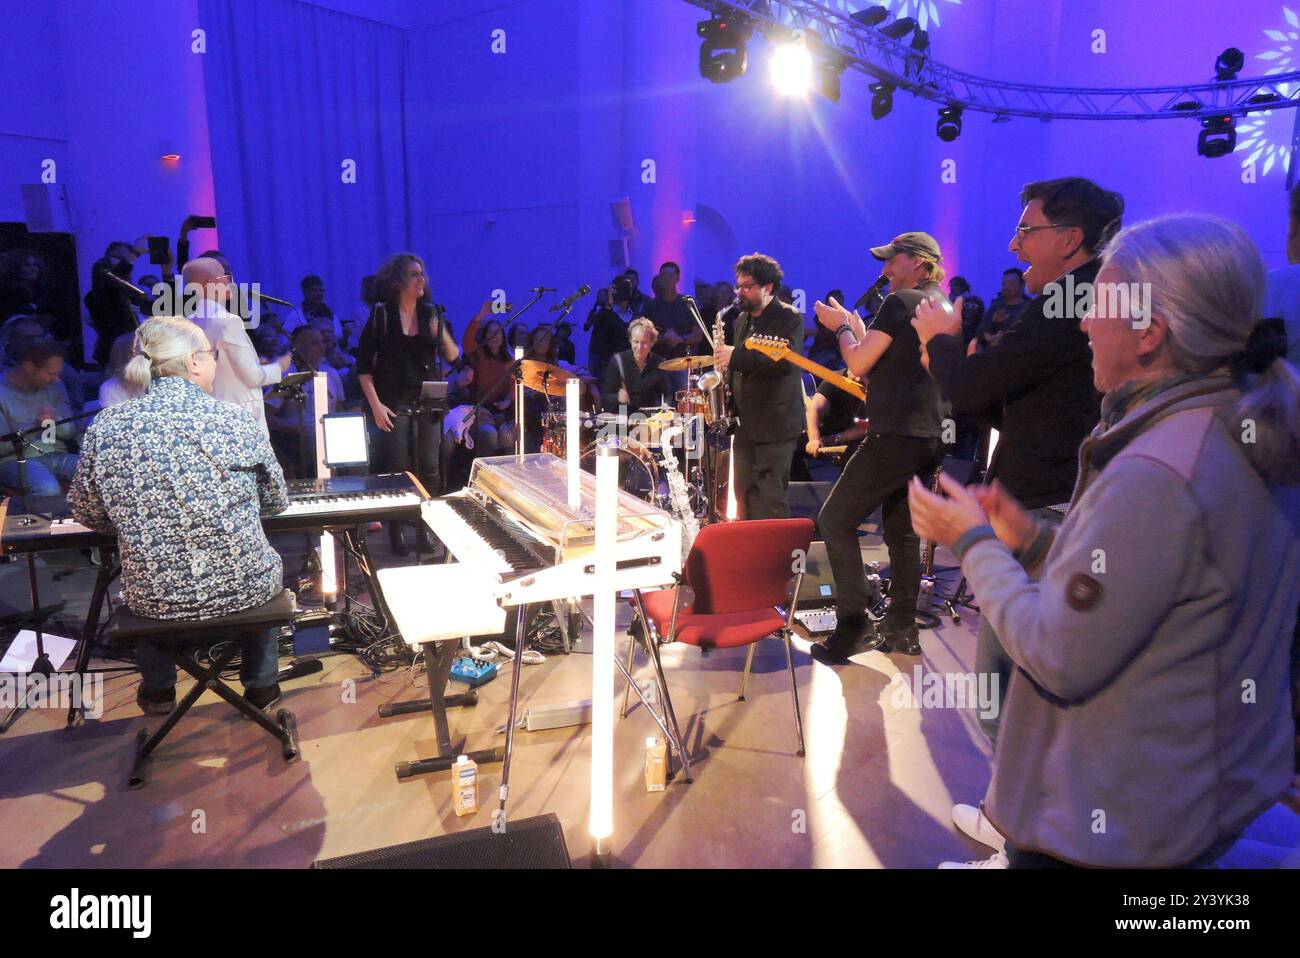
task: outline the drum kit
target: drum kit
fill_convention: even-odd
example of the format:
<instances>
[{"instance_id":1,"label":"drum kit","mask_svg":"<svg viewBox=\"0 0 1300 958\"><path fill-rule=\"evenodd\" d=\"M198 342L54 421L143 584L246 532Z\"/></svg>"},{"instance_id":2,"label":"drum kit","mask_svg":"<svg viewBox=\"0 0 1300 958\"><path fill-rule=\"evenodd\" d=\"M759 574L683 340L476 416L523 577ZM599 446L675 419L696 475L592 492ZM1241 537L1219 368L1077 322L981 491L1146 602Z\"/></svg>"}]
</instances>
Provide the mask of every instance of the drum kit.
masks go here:
<instances>
[{"instance_id":1,"label":"drum kit","mask_svg":"<svg viewBox=\"0 0 1300 958\"><path fill-rule=\"evenodd\" d=\"M673 505L663 468L667 457L673 457L686 481L691 510L705 523L725 513L726 480L716 481L721 465L717 451L718 444L708 437L723 434L727 424L719 374L713 369L701 376L701 372L714 364L713 356L686 356L662 362L661 370L687 373L687 388L675 393L675 404L640 408L634 412L594 412L584 408L580 414L581 444L580 460L584 468L593 469L597 450L602 446L614 448L620 460L620 485L660 507L671 510ZM546 396L547 407L541 418L542 450L563 458L567 450L567 419L563 401L568 380L576 378L592 384L595 378L584 372L573 372L540 361L526 360L522 364L521 380L525 388Z\"/></svg>"}]
</instances>

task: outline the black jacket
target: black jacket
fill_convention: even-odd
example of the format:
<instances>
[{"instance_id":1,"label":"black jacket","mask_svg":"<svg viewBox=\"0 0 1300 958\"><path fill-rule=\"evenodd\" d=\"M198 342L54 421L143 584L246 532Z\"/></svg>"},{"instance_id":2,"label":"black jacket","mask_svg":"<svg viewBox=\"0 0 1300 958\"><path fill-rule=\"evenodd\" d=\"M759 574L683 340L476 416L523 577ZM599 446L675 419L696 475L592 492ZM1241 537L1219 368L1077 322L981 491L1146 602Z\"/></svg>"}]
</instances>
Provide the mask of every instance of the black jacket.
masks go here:
<instances>
[{"instance_id":1,"label":"black jacket","mask_svg":"<svg viewBox=\"0 0 1300 958\"><path fill-rule=\"evenodd\" d=\"M1059 310L1069 315L1049 318L1046 314L1053 283L1040 296L1031 301L997 345L967 358L958 337L938 336L929 341L930 370L956 413L984 414L989 424L999 429L1000 437L987 477L999 479L1027 509L1069 501L1076 481L1079 445L1099 420L1100 396L1094 387L1090 348L1073 309ZM1072 270L1075 285L1094 282L1100 265L1094 260ZM990 406L995 413L987 419Z\"/></svg>"},{"instance_id":2,"label":"black jacket","mask_svg":"<svg viewBox=\"0 0 1300 958\"><path fill-rule=\"evenodd\" d=\"M804 397L799 368L788 361L774 361L759 351L744 348L744 341L751 335L768 335L787 340L794 352L803 353L804 321L803 316L774 297L763 312L754 318L745 313L740 318L728 372L732 409L739 418L738 433L753 442L778 442L797 438L805 426Z\"/></svg>"}]
</instances>

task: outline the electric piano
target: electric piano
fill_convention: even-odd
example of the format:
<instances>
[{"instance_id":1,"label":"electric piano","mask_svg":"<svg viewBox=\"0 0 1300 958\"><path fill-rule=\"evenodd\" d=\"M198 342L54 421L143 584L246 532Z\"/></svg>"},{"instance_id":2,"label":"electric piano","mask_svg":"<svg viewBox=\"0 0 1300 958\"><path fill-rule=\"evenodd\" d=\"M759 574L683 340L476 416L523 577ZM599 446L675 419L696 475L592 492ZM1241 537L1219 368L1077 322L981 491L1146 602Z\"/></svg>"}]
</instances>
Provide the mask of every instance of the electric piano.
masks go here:
<instances>
[{"instance_id":1,"label":"electric piano","mask_svg":"<svg viewBox=\"0 0 1300 958\"><path fill-rule=\"evenodd\" d=\"M419 521L421 504L429 498L421 484L409 473L375 476L350 476L288 482L289 506L282 513L261 517L266 533L317 531L332 527L358 526L373 521L406 520ZM74 519L64 497L8 498L3 505L3 528L0 534L0 553L7 554L93 547L113 543L113 536L92 531Z\"/></svg>"},{"instance_id":2,"label":"electric piano","mask_svg":"<svg viewBox=\"0 0 1300 958\"><path fill-rule=\"evenodd\" d=\"M548 453L475 459L466 489L421 504L422 518L457 561L476 568L484 586L501 606L519 606L594 594L594 522L595 476L585 471L579 473L581 495L576 510L568 505L566 462ZM620 488L618 492L618 521L615 583L619 590L660 588L671 584L681 568L681 524L666 512Z\"/></svg>"}]
</instances>

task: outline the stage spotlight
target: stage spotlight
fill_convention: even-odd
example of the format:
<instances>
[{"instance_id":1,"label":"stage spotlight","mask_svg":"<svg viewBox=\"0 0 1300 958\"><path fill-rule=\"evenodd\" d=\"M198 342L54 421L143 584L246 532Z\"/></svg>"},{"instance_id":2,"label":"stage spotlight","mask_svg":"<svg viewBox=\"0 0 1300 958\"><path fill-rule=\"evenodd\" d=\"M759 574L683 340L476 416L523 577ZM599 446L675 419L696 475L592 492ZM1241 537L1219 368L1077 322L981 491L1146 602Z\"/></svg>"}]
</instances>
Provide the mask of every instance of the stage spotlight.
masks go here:
<instances>
[{"instance_id":1,"label":"stage spotlight","mask_svg":"<svg viewBox=\"0 0 1300 958\"><path fill-rule=\"evenodd\" d=\"M773 88L780 94L787 97L805 97L813 85L813 63L811 54L803 43L790 42L777 45L770 62L770 78Z\"/></svg>"},{"instance_id":2,"label":"stage spotlight","mask_svg":"<svg viewBox=\"0 0 1300 958\"><path fill-rule=\"evenodd\" d=\"M820 60L815 68L817 89L820 94L831 102L839 102L841 94L841 77L847 65L846 61L840 57L831 57Z\"/></svg>"},{"instance_id":3,"label":"stage spotlight","mask_svg":"<svg viewBox=\"0 0 1300 958\"><path fill-rule=\"evenodd\" d=\"M1236 131L1232 116L1207 117L1202 119L1202 128L1198 136L1197 149L1198 154L1210 158L1218 158L1233 152L1236 147Z\"/></svg>"},{"instance_id":4,"label":"stage spotlight","mask_svg":"<svg viewBox=\"0 0 1300 958\"><path fill-rule=\"evenodd\" d=\"M914 30L917 26L917 22L914 18L906 17L896 20L887 26L879 28L879 32L883 35L895 39L901 39Z\"/></svg>"},{"instance_id":5,"label":"stage spotlight","mask_svg":"<svg viewBox=\"0 0 1300 958\"><path fill-rule=\"evenodd\" d=\"M930 44L928 31L918 28L915 32L911 41L911 48L918 53L923 54L927 51Z\"/></svg>"},{"instance_id":6,"label":"stage spotlight","mask_svg":"<svg viewBox=\"0 0 1300 958\"><path fill-rule=\"evenodd\" d=\"M962 108L960 104L952 104L944 108L940 109L936 132L940 139L945 142L952 142L960 135L962 127Z\"/></svg>"},{"instance_id":7,"label":"stage spotlight","mask_svg":"<svg viewBox=\"0 0 1300 958\"><path fill-rule=\"evenodd\" d=\"M880 120L892 111L894 87L882 81L872 84L870 88L873 94L871 109L873 119Z\"/></svg>"},{"instance_id":8,"label":"stage spotlight","mask_svg":"<svg viewBox=\"0 0 1300 958\"><path fill-rule=\"evenodd\" d=\"M849 15L851 19L867 27L873 27L884 21L888 15L888 9L881 5L872 5Z\"/></svg>"},{"instance_id":9,"label":"stage spotlight","mask_svg":"<svg viewBox=\"0 0 1300 958\"><path fill-rule=\"evenodd\" d=\"M1215 61L1215 68L1216 80L1220 82L1230 81L1236 78L1244 65L1244 54L1239 48L1231 47L1222 52Z\"/></svg>"},{"instance_id":10,"label":"stage spotlight","mask_svg":"<svg viewBox=\"0 0 1300 958\"><path fill-rule=\"evenodd\" d=\"M704 41L700 49L699 64L700 75L713 83L725 83L743 75L747 68L747 44L752 35L752 26L723 18L715 18L697 23L697 33Z\"/></svg>"}]
</instances>

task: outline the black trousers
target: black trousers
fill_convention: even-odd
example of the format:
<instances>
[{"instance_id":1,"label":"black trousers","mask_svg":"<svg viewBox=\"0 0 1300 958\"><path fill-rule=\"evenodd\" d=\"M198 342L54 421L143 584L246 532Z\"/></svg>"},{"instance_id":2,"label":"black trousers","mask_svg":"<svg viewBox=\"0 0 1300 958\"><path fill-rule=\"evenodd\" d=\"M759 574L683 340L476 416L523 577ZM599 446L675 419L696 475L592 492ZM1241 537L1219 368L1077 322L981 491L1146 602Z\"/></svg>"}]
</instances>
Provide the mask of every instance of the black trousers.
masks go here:
<instances>
[{"instance_id":1,"label":"black trousers","mask_svg":"<svg viewBox=\"0 0 1300 958\"><path fill-rule=\"evenodd\" d=\"M378 431L377 458L380 470L385 473L411 472L419 478L430 495L439 495L441 491L440 480L441 418L430 411L420 413L418 427L419 452L414 451L416 418L409 403L398 403L389 407L393 410L393 429L389 432Z\"/></svg>"},{"instance_id":2,"label":"black trousers","mask_svg":"<svg viewBox=\"0 0 1300 958\"><path fill-rule=\"evenodd\" d=\"M756 443L738 432L733 440L735 496L743 519L789 518L790 514L787 491L793 454L799 437L777 442Z\"/></svg>"},{"instance_id":3,"label":"black trousers","mask_svg":"<svg viewBox=\"0 0 1300 958\"><path fill-rule=\"evenodd\" d=\"M882 509L883 538L888 549L890 565L890 603L884 625L887 631L902 631L914 625L921 574L920 541L912 527L906 485L916 475L928 486L932 481L944 447L939 439L874 434L869 434L849 460L820 513L818 523L825 542L835 584L838 617L852 619L864 617L869 600L857 529L878 508Z\"/></svg>"}]
</instances>

